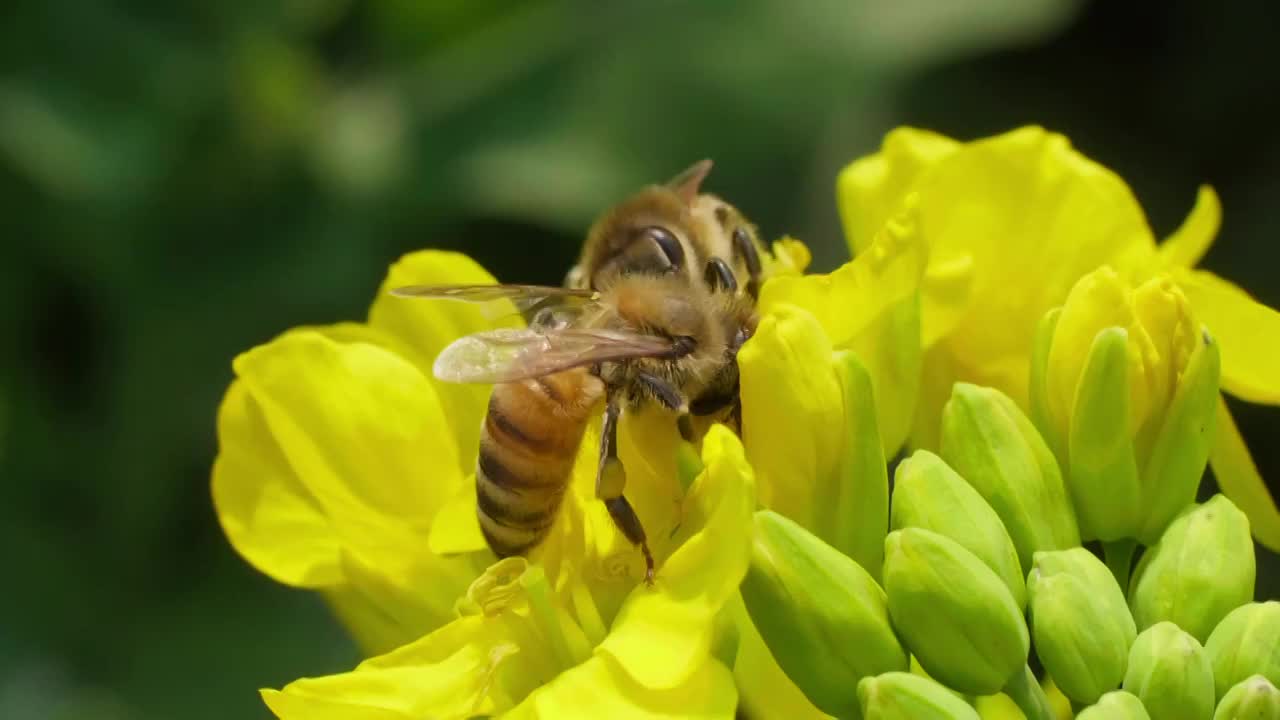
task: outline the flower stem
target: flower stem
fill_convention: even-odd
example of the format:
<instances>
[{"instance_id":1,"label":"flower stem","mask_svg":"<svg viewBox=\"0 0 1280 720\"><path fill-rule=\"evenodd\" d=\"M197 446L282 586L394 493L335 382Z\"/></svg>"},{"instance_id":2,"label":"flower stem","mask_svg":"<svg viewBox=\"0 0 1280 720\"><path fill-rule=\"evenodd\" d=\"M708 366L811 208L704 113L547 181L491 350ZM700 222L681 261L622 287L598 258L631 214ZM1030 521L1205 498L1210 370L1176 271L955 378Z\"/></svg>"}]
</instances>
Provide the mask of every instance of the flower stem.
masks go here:
<instances>
[{"instance_id":1,"label":"flower stem","mask_svg":"<svg viewBox=\"0 0 1280 720\"><path fill-rule=\"evenodd\" d=\"M1136 550L1136 541L1128 538L1102 544L1106 564L1115 577L1122 591L1127 592L1131 570L1132 559Z\"/></svg>"},{"instance_id":2,"label":"flower stem","mask_svg":"<svg viewBox=\"0 0 1280 720\"><path fill-rule=\"evenodd\" d=\"M1024 667L1023 671L1016 673L1004 690L1024 714L1028 720L1054 720L1054 715L1046 695L1029 667Z\"/></svg>"}]
</instances>

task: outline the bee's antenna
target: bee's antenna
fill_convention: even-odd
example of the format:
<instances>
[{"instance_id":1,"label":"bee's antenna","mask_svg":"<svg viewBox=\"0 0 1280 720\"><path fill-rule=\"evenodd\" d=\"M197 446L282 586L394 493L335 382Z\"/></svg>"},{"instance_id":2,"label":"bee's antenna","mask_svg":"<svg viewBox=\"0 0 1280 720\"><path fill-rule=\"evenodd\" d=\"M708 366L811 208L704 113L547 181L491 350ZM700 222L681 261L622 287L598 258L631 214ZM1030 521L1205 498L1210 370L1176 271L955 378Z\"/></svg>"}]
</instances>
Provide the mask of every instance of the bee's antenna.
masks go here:
<instances>
[{"instance_id":1,"label":"bee's antenna","mask_svg":"<svg viewBox=\"0 0 1280 720\"><path fill-rule=\"evenodd\" d=\"M699 193L701 183L709 173L713 165L711 159L703 159L683 171L667 183L668 187L675 191L685 202L691 204Z\"/></svg>"}]
</instances>

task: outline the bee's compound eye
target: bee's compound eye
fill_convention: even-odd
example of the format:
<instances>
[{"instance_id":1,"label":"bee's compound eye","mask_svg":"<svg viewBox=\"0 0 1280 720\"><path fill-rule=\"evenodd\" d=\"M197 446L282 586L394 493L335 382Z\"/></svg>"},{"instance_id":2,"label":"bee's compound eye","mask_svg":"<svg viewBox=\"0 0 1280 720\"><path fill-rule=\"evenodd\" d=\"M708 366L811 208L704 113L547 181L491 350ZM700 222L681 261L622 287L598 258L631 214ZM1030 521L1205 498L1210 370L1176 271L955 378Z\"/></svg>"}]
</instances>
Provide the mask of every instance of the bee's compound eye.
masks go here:
<instances>
[{"instance_id":1,"label":"bee's compound eye","mask_svg":"<svg viewBox=\"0 0 1280 720\"><path fill-rule=\"evenodd\" d=\"M685 258L683 247L677 238L668 229L658 226L652 226L642 229L642 234L657 245L672 267L683 267Z\"/></svg>"}]
</instances>

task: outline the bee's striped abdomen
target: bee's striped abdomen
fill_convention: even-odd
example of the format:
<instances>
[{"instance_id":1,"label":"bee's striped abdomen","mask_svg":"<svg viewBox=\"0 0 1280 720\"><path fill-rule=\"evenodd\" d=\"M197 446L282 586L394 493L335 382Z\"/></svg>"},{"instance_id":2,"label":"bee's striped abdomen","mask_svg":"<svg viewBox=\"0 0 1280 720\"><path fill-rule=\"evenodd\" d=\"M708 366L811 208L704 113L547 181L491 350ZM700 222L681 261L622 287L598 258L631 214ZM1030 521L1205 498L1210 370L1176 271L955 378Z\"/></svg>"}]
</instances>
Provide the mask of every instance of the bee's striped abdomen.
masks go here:
<instances>
[{"instance_id":1,"label":"bee's striped abdomen","mask_svg":"<svg viewBox=\"0 0 1280 720\"><path fill-rule=\"evenodd\" d=\"M577 370L495 386L481 432L476 473L477 508L481 529L491 549L500 557L523 554L544 539L555 520L591 411L603 390L599 381L584 371Z\"/></svg>"}]
</instances>

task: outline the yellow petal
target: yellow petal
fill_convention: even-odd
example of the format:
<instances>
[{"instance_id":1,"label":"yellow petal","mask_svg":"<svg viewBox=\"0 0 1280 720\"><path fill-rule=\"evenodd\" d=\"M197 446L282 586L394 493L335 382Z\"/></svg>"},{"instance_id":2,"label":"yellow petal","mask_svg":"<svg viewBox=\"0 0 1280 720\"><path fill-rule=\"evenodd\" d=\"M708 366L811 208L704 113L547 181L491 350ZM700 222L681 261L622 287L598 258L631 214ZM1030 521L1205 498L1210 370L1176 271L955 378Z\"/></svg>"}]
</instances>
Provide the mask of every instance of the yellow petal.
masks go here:
<instances>
[{"instance_id":1,"label":"yellow petal","mask_svg":"<svg viewBox=\"0 0 1280 720\"><path fill-rule=\"evenodd\" d=\"M492 557L486 554L443 556L424 551L405 552L396 546L372 553L343 552L342 571L348 583L344 605L334 605L344 612L339 615L356 638L374 654L386 652L428 634L453 619L456 600L483 570Z\"/></svg>"},{"instance_id":2,"label":"yellow petal","mask_svg":"<svg viewBox=\"0 0 1280 720\"><path fill-rule=\"evenodd\" d=\"M896 218L878 233L877 241L858 257L830 274L777 278L764 285L759 305L765 316L781 305L797 306L817 318L834 349L854 351L870 373L877 403L878 419L885 450L891 455L903 445L911 424L919 382L921 355L921 306L919 292L924 263L924 249L908 216Z\"/></svg>"},{"instance_id":3,"label":"yellow petal","mask_svg":"<svg viewBox=\"0 0 1280 720\"><path fill-rule=\"evenodd\" d=\"M447 421L431 385L414 364L383 348L366 342L339 343L313 330L294 331L235 358L234 369L263 412L264 421L294 472L334 519L346 515L348 502L393 517L410 526L427 528L435 513L464 479L458 471L457 451L444 432Z\"/></svg>"},{"instance_id":4,"label":"yellow petal","mask_svg":"<svg viewBox=\"0 0 1280 720\"><path fill-rule=\"evenodd\" d=\"M1219 229L1221 221L1221 205L1218 197L1210 186L1205 185L1199 188L1196 201L1192 210L1181 226L1160 245L1158 251L1160 263L1164 268L1192 268L1197 264L1210 247Z\"/></svg>"},{"instance_id":5,"label":"yellow petal","mask_svg":"<svg viewBox=\"0 0 1280 720\"><path fill-rule=\"evenodd\" d=\"M1070 701L1061 691L1056 685L1051 677L1046 675L1041 684L1048 700L1053 716L1056 720L1071 720L1073 714Z\"/></svg>"},{"instance_id":6,"label":"yellow petal","mask_svg":"<svg viewBox=\"0 0 1280 720\"><path fill-rule=\"evenodd\" d=\"M1154 433L1161 423L1181 377L1193 352L1200 344L1200 324L1192 315L1189 302L1173 280L1167 274L1160 274L1141 284L1133 293L1133 309L1137 320L1151 341L1151 354L1144 358L1143 380L1146 386L1144 392L1149 408L1148 415L1154 422L1136 439L1142 444L1152 443L1155 438L1143 436ZM1138 458L1143 459L1147 456L1146 448L1138 447Z\"/></svg>"},{"instance_id":7,"label":"yellow petal","mask_svg":"<svg viewBox=\"0 0 1280 720\"><path fill-rule=\"evenodd\" d=\"M477 502L474 473L464 481L463 485L453 497L445 503L430 529L429 546L433 553L443 555L484 551L488 547L480 527L477 512Z\"/></svg>"},{"instance_id":8,"label":"yellow petal","mask_svg":"<svg viewBox=\"0 0 1280 720\"><path fill-rule=\"evenodd\" d=\"M929 267L971 267L968 309L949 334L946 344L965 381L997 385L1026 407L1027 363L1037 323L1046 311L1060 304L1079 277L1108 262L1125 273L1147 264L1154 254L1154 241L1138 203L1120 177L1072 149L1066 138L1033 126L965 145L938 162L917 184L920 230L930 248Z\"/></svg>"},{"instance_id":9,"label":"yellow petal","mask_svg":"<svg viewBox=\"0 0 1280 720\"><path fill-rule=\"evenodd\" d=\"M967 313L974 278L973 257L963 254L945 262L940 261L929 264L921 288L922 319L921 324L921 345L927 350L950 334Z\"/></svg>"},{"instance_id":10,"label":"yellow petal","mask_svg":"<svg viewBox=\"0 0 1280 720\"><path fill-rule=\"evenodd\" d=\"M902 225L895 226L892 231L878 233L878 240L869 250L831 273L776 277L764 286L758 305L761 314L768 314L781 305L792 305L806 310L818 320L831 343L838 348L843 348L897 305L916 296L924 266L924 248L911 229L907 218Z\"/></svg>"},{"instance_id":11,"label":"yellow petal","mask_svg":"<svg viewBox=\"0 0 1280 720\"><path fill-rule=\"evenodd\" d=\"M267 427L261 411L241 381L235 381L228 390L218 414L219 454L213 466L212 491L218 518L233 547L251 564L280 582L295 586L315 588L340 584L343 578L340 568L341 543L324 511L295 476Z\"/></svg>"},{"instance_id":12,"label":"yellow petal","mask_svg":"<svg viewBox=\"0 0 1280 720\"><path fill-rule=\"evenodd\" d=\"M756 332L739 353L743 426L750 463L757 474L761 503L807 527L813 527L815 504L823 499L814 496L817 479L833 472L843 444L842 432L844 416L842 390L831 365L832 347L820 323L809 311L780 303L761 319Z\"/></svg>"},{"instance_id":13,"label":"yellow petal","mask_svg":"<svg viewBox=\"0 0 1280 720\"><path fill-rule=\"evenodd\" d=\"M677 449L680 439L678 430L670 415L664 412L625 413L619 428L619 454L627 473L626 497L632 504L654 543L651 547L661 556L669 553L674 547L664 542L681 520L679 516L680 499L686 493L679 483L676 465ZM589 454L592 495L587 500L599 512L603 504L594 499L594 486L599 444L590 444L583 449ZM616 529L608 528L619 538Z\"/></svg>"},{"instance_id":14,"label":"yellow petal","mask_svg":"<svg viewBox=\"0 0 1280 720\"><path fill-rule=\"evenodd\" d=\"M345 720L349 718L368 718L372 720L401 720L411 718L466 718L474 715L500 712L512 704L503 681L521 670L518 647L495 631L502 626L481 616L464 617L401 649L363 662L352 672L295 681L281 690L263 690L263 701L282 720Z\"/></svg>"},{"instance_id":15,"label":"yellow petal","mask_svg":"<svg viewBox=\"0 0 1280 720\"><path fill-rule=\"evenodd\" d=\"M357 705L338 699L323 697L312 697L293 695L270 689L260 690L261 697L276 717L285 720L417 720L413 716L403 712L382 708Z\"/></svg>"},{"instance_id":16,"label":"yellow petal","mask_svg":"<svg viewBox=\"0 0 1280 720\"><path fill-rule=\"evenodd\" d=\"M784 237L772 243L771 253L762 254L763 273L766 278L801 275L809 265L812 258L810 250L803 242L789 236Z\"/></svg>"},{"instance_id":17,"label":"yellow petal","mask_svg":"<svg viewBox=\"0 0 1280 720\"><path fill-rule=\"evenodd\" d=\"M869 246L885 223L898 211L901 202L914 186L919 177L940 160L955 152L961 145L955 141L928 131L905 127L893 130L885 137L880 153L859 159L842 170L837 179L837 201L847 240L855 257Z\"/></svg>"},{"instance_id":18,"label":"yellow petal","mask_svg":"<svg viewBox=\"0 0 1280 720\"><path fill-rule=\"evenodd\" d=\"M323 589L322 594L334 614L358 647L361 657L368 658L388 652L422 636L423 632L411 634L398 618L385 614L380 603L361 590L349 584Z\"/></svg>"},{"instance_id":19,"label":"yellow petal","mask_svg":"<svg viewBox=\"0 0 1280 720\"><path fill-rule=\"evenodd\" d=\"M433 378L431 367L436 357L445 346L463 336L518 320L513 306L505 302L479 304L398 297L388 294L392 288L418 284L493 284L494 278L471 259L460 253L429 250L408 254L392 265L370 309L369 324L402 340L415 351L414 360L433 386L449 421L449 429L456 443L455 457L462 463L460 468L463 473L472 471L481 423L490 389L487 385L464 385L439 382Z\"/></svg>"},{"instance_id":20,"label":"yellow petal","mask_svg":"<svg viewBox=\"0 0 1280 720\"><path fill-rule=\"evenodd\" d=\"M1136 322L1128 288L1112 268L1104 266L1081 278L1069 291L1058 319L1048 356L1047 395L1048 409L1056 427L1064 439L1074 413L1074 404L1081 377L1097 335L1107 328L1123 328L1132 340ZM1130 383L1136 379L1136 373L1129 376Z\"/></svg>"},{"instance_id":21,"label":"yellow petal","mask_svg":"<svg viewBox=\"0 0 1280 720\"><path fill-rule=\"evenodd\" d=\"M1257 302L1241 289L1207 271L1176 272L1175 279L1190 303L1196 316L1207 328L1220 345L1222 368L1222 386L1227 392L1250 402L1280 405L1280 353L1280 312Z\"/></svg>"},{"instance_id":22,"label":"yellow petal","mask_svg":"<svg viewBox=\"0 0 1280 720\"><path fill-rule=\"evenodd\" d=\"M503 717L509 720L597 720L601 718L632 718L636 720L670 718L701 720L731 720L735 716L737 693L731 673L718 661L708 660L678 687L662 690L645 687L637 683L607 654L598 654L582 664L560 674L555 680L531 694L527 699Z\"/></svg>"},{"instance_id":23,"label":"yellow petal","mask_svg":"<svg viewBox=\"0 0 1280 720\"><path fill-rule=\"evenodd\" d=\"M452 601L471 578L469 559L442 559L427 550L426 532L437 510L460 483L453 443L443 431L444 418L431 386L416 367L394 352L378 332L362 325L293 331L236 359L239 378L229 391L220 416L220 454L214 469L212 486L219 517L233 545L256 566L284 583L329 589L328 596L364 647L377 650L407 642L450 618Z\"/></svg>"},{"instance_id":24,"label":"yellow petal","mask_svg":"<svg viewBox=\"0 0 1280 720\"><path fill-rule=\"evenodd\" d=\"M923 357L917 406L910 435L910 447L936 451L940 446L940 420L944 406L950 398L954 384L960 379L958 375L959 369L945 346L939 345L926 350Z\"/></svg>"},{"instance_id":25,"label":"yellow petal","mask_svg":"<svg viewBox=\"0 0 1280 720\"><path fill-rule=\"evenodd\" d=\"M1025 716L1009 696L1004 694L976 697L975 706L982 720L1025 720Z\"/></svg>"},{"instance_id":26,"label":"yellow petal","mask_svg":"<svg viewBox=\"0 0 1280 720\"><path fill-rule=\"evenodd\" d=\"M640 586L627 599L610 632L596 652L611 656L638 683L646 688L669 689L684 683L708 660L717 615L736 591L747 569L752 524L750 516L755 506L754 480L751 467L747 464L740 440L722 425L713 426L703 441L704 470L692 486L685 503L684 527L696 530L661 566L653 588Z\"/></svg>"},{"instance_id":27,"label":"yellow petal","mask_svg":"<svg viewBox=\"0 0 1280 720\"><path fill-rule=\"evenodd\" d=\"M1220 488L1248 517L1254 538L1273 551L1280 551L1280 512L1256 466L1224 400L1220 400L1215 428L1216 433L1210 454L1210 463Z\"/></svg>"}]
</instances>

